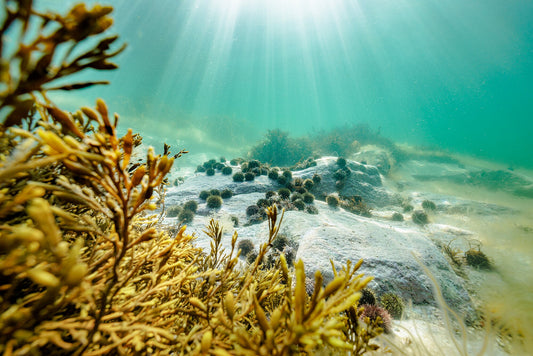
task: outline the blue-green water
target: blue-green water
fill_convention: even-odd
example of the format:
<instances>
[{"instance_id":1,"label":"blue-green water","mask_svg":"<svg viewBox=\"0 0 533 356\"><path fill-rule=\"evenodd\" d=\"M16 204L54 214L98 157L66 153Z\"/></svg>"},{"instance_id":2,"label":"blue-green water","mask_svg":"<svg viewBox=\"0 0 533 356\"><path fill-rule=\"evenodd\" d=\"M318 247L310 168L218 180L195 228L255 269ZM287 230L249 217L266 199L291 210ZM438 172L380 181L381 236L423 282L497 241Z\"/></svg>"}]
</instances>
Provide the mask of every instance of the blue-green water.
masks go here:
<instances>
[{"instance_id":1,"label":"blue-green water","mask_svg":"<svg viewBox=\"0 0 533 356\"><path fill-rule=\"evenodd\" d=\"M122 114L122 128L132 127L155 140L198 151L241 153L263 136L267 129L279 128L297 136L350 123L366 123L394 141L430 146L487 158L513 166L533 167L533 2L528 0L272 0L126 1L114 0L116 25L113 29L130 47L116 59L121 69L97 77L111 80L112 85L57 97L58 103L73 107L93 104L96 97L104 97L112 109ZM39 6L67 7L68 2L38 1ZM86 77L96 78L94 73L86 73Z\"/></svg>"},{"instance_id":2,"label":"blue-green water","mask_svg":"<svg viewBox=\"0 0 533 356\"><path fill-rule=\"evenodd\" d=\"M110 80L112 84L74 92L56 93L52 97L61 108L73 110L94 104L97 97L104 97L111 110L121 114L120 130L131 127L161 152L163 142L171 144L174 152L181 148L190 149L192 167L202 162L200 158L243 156L270 129L278 128L289 132L293 137L306 136L351 124L366 123L395 142L426 146L488 159L511 168L518 167L533 168L533 0L273 0L108 0L115 8L113 33L118 33L129 48L116 59L120 70L104 73L87 72L77 76L77 80ZM435 224L448 224L473 231L497 267L497 272L480 283L479 295L484 296L496 317L517 322L516 330L524 330L526 349L533 349L532 338L527 338L533 328L531 256L533 252L531 219L533 215L531 185L513 182L517 177L497 164L498 170L477 171L479 180L469 177L472 184L444 180L408 180L411 171L394 172L383 181L406 195L426 192L501 205L512 209L513 214L439 214L431 217ZM35 0L37 6L66 12L75 1ZM181 166L187 158L179 160L172 178L182 175ZM522 191L507 189L515 183ZM387 221L376 211L376 220Z\"/></svg>"}]
</instances>

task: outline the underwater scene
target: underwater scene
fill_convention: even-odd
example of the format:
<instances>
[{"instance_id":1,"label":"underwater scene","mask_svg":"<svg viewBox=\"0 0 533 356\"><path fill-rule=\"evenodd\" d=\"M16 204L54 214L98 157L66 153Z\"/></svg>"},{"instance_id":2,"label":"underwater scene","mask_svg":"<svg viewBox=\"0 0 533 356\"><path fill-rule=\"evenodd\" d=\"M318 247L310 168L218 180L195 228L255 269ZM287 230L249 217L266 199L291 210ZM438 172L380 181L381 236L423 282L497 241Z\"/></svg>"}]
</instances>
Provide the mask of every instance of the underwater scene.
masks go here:
<instances>
[{"instance_id":1,"label":"underwater scene","mask_svg":"<svg viewBox=\"0 0 533 356\"><path fill-rule=\"evenodd\" d=\"M2 0L0 14L0 353L6 355L373 355L533 355L533 2L524 0L214 0L100 1Z\"/></svg>"}]
</instances>

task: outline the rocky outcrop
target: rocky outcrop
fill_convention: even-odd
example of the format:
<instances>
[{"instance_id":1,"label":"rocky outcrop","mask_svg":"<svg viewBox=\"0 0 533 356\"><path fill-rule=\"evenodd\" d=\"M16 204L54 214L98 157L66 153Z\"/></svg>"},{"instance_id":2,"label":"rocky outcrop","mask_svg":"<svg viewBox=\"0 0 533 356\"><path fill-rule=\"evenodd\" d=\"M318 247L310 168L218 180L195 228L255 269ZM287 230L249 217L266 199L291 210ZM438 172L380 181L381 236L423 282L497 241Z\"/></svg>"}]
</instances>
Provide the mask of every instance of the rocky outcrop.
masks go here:
<instances>
[{"instance_id":1,"label":"rocky outcrop","mask_svg":"<svg viewBox=\"0 0 533 356\"><path fill-rule=\"evenodd\" d=\"M376 207L399 203L399 196L388 191L383 187L381 175L376 167L359 163L354 161L348 161L346 167L350 171L344 180L342 189L338 190L336 184L337 180L334 176L335 172L341 168L336 164L337 157L325 157L316 160L317 165L303 170L293 172L293 178L299 177L303 179L311 178L316 174L320 175L322 179L320 184L316 185L311 192L319 199L336 192L345 196L360 195L369 206ZM215 188L220 190L229 189L233 191L234 195L257 193L264 193L270 190L277 190L283 187L275 181L263 175L257 177L251 182L233 182L232 176L225 176L218 173L214 176L207 176L203 173L198 173L187 179L177 188L171 188L166 198L167 205L180 204L191 199L197 199L201 191ZM234 166L234 172L240 168Z\"/></svg>"},{"instance_id":2,"label":"rocky outcrop","mask_svg":"<svg viewBox=\"0 0 533 356\"><path fill-rule=\"evenodd\" d=\"M432 283L423 271L415 256L435 275L444 292L444 296L448 303L461 311L470 312L470 299L463 285L463 281L455 273L442 253L433 241L431 230L419 227L410 222L379 221L372 218L365 218L340 210L334 210L319 202L319 214L315 216L288 211L285 223L298 240L299 244L297 256L305 262L310 276L319 269L327 281L333 277L330 260L338 267L344 264L347 260L356 261L360 259L364 260L361 272L376 277L370 286L379 294L390 292L398 293L406 300L410 300L415 304L432 304L434 300ZM454 234L443 230L443 240L451 239Z\"/></svg>"},{"instance_id":3,"label":"rocky outcrop","mask_svg":"<svg viewBox=\"0 0 533 356\"><path fill-rule=\"evenodd\" d=\"M464 314L472 314L471 302L462 279L457 276L438 246L468 232L443 225L419 226L410 221L394 222L379 214L372 218L361 217L339 208L332 208L322 201L315 200L314 205L319 214L309 214L302 211L286 211L282 229L296 247L296 258L304 260L309 278L313 276L316 270L321 270L327 283L332 277L331 260L337 268L349 261L365 260L361 271L374 277L371 287L379 294L393 291L414 304L434 304L432 283L421 267L417 259L427 266L434 275L442 289L446 301L458 311ZM209 249L209 240L203 231L210 218L219 219L225 228L224 245L228 249L234 229L239 235L239 239L250 239L257 246L267 240L267 222L247 224L246 208L265 196L266 191L280 189L279 184L265 176L256 177L252 182L235 183L230 176L217 175L209 177L204 174L197 174L187 179L180 186L170 188L166 200L166 205L182 204L188 200L195 199L199 204L197 213L187 230L197 236L196 244ZM377 168L349 160L346 166L350 171L340 195L359 195L374 207L397 204L400 197L385 188ZM310 178L316 174L322 175L322 182L312 190L316 197L335 192L336 182L334 175L338 168L335 156L318 159L316 166L293 172L293 177ZM216 210L210 209L197 197L201 191L212 189L231 189L235 196L224 200L222 207ZM167 224L177 224L176 219L167 219ZM239 221L238 226L233 225L235 220Z\"/></svg>"},{"instance_id":4,"label":"rocky outcrop","mask_svg":"<svg viewBox=\"0 0 533 356\"><path fill-rule=\"evenodd\" d=\"M495 170L491 169L465 165L452 162L448 163L432 162L421 160L408 160L399 164L398 171L399 175L411 177L415 180L422 181L446 181L463 185L468 185L506 192L519 196L533 198L533 182L530 178L511 170Z\"/></svg>"},{"instance_id":5,"label":"rocky outcrop","mask_svg":"<svg viewBox=\"0 0 533 356\"><path fill-rule=\"evenodd\" d=\"M394 164L394 160L391 155L389 151L384 148L376 146L363 146L361 150L351 156L350 158L355 161L374 166L378 169L381 174L386 175L389 173Z\"/></svg>"},{"instance_id":6,"label":"rocky outcrop","mask_svg":"<svg viewBox=\"0 0 533 356\"><path fill-rule=\"evenodd\" d=\"M348 160L344 170L347 174L339 188L338 180L334 175L340 168L336 162L338 157L324 157L316 160L317 164L316 166L292 173L294 177L300 177L304 179L311 178L316 174L320 175L322 179L321 183L312 189L316 197L323 197L336 192L343 196L361 196L368 205L374 207L380 207L392 204L397 204L400 200L399 196L390 192L383 187L382 178L379 171L375 166L363 164L355 161Z\"/></svg>"}]
</instances>

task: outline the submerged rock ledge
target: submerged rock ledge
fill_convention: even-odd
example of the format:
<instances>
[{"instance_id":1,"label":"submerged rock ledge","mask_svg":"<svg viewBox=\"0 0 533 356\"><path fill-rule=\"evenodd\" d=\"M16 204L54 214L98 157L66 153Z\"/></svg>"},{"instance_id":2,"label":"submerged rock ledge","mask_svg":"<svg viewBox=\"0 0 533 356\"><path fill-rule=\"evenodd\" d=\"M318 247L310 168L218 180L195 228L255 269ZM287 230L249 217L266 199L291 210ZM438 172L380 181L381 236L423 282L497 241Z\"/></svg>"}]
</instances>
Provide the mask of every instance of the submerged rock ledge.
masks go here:
<instances>
[{"instance_id":1,"label":"submerged rock ledge","mask_svg":"<svg viewBox=\"0 0 533 356\"><path fill-rule=\"evenodd\" d=\"M338 267L349 261L365 260L360 271L375 278L370 286L379 294L393 292L416 305L435 305L432 283L419 264L414 256L427 266L437 280L448 304L462 315L472 317L475 313L463 278L456 273L439 247L461 236L471 236L471 232L453 226L436 224L421 226L409 221L391 221L390 212L401 211L401 197L384 186L382 177L376 167L349 160L346 165L351 171L339 193L346 196L355 195L361 196L368 205L374 209L373 216L369 218L357 215L340 208L332 208L323 201L315 200L313 204L318 214L311 214L301 211L286 211L281 231L291 239L292 245L297 246L296 258L304 261L308 277L312 278L316 270L321 270L326 283L333 278L330 260ZM224 246L229 249L233 230L237 231L240 240L249 239L257 246L266 240L268 227L266 222L249 224L245 209L265 196L265 192L278 190L282 186L265 176L258 176L251 182L234 182L231 177L218 173L213 176L207 176L202 172L189 177L179 186L169 188L165 201L167 206L180 205L191 199L198 203L198 210L192 221L187 225L188 231L198 236L195 243L204 248L209 249L209 240L203 231L210 218L219 219L225 227ZM322 178L321 183L310 191L319 199L337 191L334 174L338 169L335 157L324 157L317 160L316 166L293 172L293 177L307 179L318 173ZM439 209L446 211L453 208L481 211L485 214L509 212L502 208L458 200L451 197L433 196ZM209 209L204 200L199 199L200 191L213 189L230 189L234 196L225 200L219 209ZM166 218L166 224L178 225L177 218ZM229 218L235 217L241 222L235 227ZM424 196L414 196L415 200Z\"/></svg>"}]
</instances>

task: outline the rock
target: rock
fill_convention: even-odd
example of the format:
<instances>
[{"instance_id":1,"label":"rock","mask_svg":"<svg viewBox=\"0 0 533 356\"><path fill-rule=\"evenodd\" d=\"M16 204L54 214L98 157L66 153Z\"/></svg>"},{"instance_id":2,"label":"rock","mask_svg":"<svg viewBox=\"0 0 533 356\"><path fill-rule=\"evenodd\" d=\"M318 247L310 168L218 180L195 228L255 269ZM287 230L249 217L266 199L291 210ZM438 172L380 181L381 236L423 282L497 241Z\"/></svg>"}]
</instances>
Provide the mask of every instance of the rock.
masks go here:
<instances>
[{"instance_id":1,"label":"rock","mask_svg":"<svg viewBox=\"0 0 533 356\"><path fill-rule=\"evenodd\" d=\"M338 269L350 260L354 263L361 259L365 260L360 271L375 278L371 286L379 294L394 292L418 305L434 305L433 285L419 264L417 259L429 268L441 287L446 301L457 311L465 315L473 315L470 298L464 286L464 282L453 270L437 245L447 242L460 235L469 233L449 226L430 224L425 227L418 226L409 221L395 222L382 218L365 218L340 209L332 209L325 202L314 200L319 214L313 215L299 211L286 211L281 231L291 238L296 249L296 258L304 260L307 275L312 278L316 270L321 270L326 283L333 278L330 259ZM183 203L194 198L199 204L197 214L187 228L188 233L194 233L197 237L194 243L206 249L210 249L210 240L203 231L211 218L219 220L224 228L223 246L229 251L233 230L237 231L240 240L249 238L256 247L265 242L268 235L268 223L247 224L246 208L265 196L266 191L280 189L280 184L261 175L251 182L234 183L231 177L218 174L210 178L203 174L196 174L177 187L169 188L165 202L167 206ZM384 206L388 204L399 204L399 197L382 186L382 179L376 167L348 160L347 164L350 174L346 177L342 195L361 195L367 203L376 206ZM336 157L325 157L317 160L317 165L293 173L293 177L310 178L315 174L322 175L322 181L312 189L316 197L335 192L336 180L333 175L340 168L336 163ZM231 189L234 193L233 197L225 199L220 209L208 209L206 203L198 198L200 190ZM234 228L230 216L238 217L240 224ZM442 209L444 202L433 197L438 209ZM168 218L165 223L172 225L178 224L175 218ZM417 195L412 199L432 198Z\"/></svg>"},{"instance_id":2,"label":"rock","mask_svg":"<svg viewBox=\"0 0 533 356\"><path fill-rule=\"evenodd\" d=\"M354 161L348 160L346 166L349 172L344 180L342 189L338 190L336 185L337 179L333 176L340 168L336 162L338 157L324 157L316 160L317 166L298 171L293 173L293 177L300 177L303 179L312 178L314 174L320 175L322 179L320 184L313 187L312 192L318 199L323 199L328 195L337 192L342 196L361 196L366 204L372 207L379 207L394 204L399 204L400 200L399 196L388 191L383 187L382 180L378 169L374 166L362 164Z\"/></svg>"},{"instance_id":3,"label":"rock","mask_svg":"<svg viewBox=\"0 0 533 356\"><path fill-rule=\"evenodd\" d=\"M375 277L371 287L379 294L393 292L416 304L434 304L433 289L430 279L426 276L413 255L417 256L431 271L435 276L444 293L445 300L460 312L471 313L470 299L464 287L464 282L456 275L442 253L437 247L430 236L430 232L406 222L384 222L362 217L340 210L335 212L319 201L319 214L314 216L290 212L286 213L285 224L295 236L300 236L297 257L302 259L307 267L306 273L311 277L317 269L323 273L326 282L333 278L330 261L331 259L338 268L348 260L356 262L360 259L364 260L361 272ZM444 236L453 236L448 232L443 232Z\"/></svg>"},{"instance_id":4,"label":"rock","mask_svg":"<svg viewBox=\"0 0 533 356\"><path fill-rule=\"evenodd\" d=\"M522 196L528 198L533 198L533 181L528 177L517 172L506 170L495 170L474 166L465 166L459 163L442 163L419 160L409 160L402 163L398 169L398 173L403 176L409 176L416 180L423 181L447 181L458 184L464 184L486 188L493 190L504 191L518 196Z\"/></svg>"},{"instance_id":5,"label":"rock","mask_svg":"<svg viewBox=\"0 0 533 356\"><path fill-rule=\"evenodd\" d=\"M455 215L464 215L468 214L485 215L487 216L492 215L513 214L518 212L518 210L502 205L494 204L459 198L447 195L443 195L431 193L412 192L409 196L410 203L417 208L421 207L423 200L429 200L435 203L437 207L437 212Z\"/></svg>"},{"instance_id":6,"label":"rock","mask_svg":"<svg viewBox=\"0 0 533 356\"><path fill-rule=\"evenodd\" d=\"M442 163L419 160L410 160L401 163L398 167L398 175L406 177L411 177L416 180L422 181L445 180L451 181L457 183L465 183L468 179L469 173L469 169L459 164L453 163Z\"/></svg>"},{"instance_id":7,"label":"rock","mask_svg":"<svg viewBox=\"0 0 533 356\"><path fill-rule=\"evenodd\" d=\"M219 190L228 189L232 190L235 195L255 193L264 193L270 190L279 190L281 185L265 176L258 176L251 182L233 182L232 176L225 176L218 173L213 176L207 176L202 172L186 179L183 183L176 187L169 188L165 201L167 206L182 204L188 200L195 199L200 203L198 196L201 191L215 188ZM358 195L362 197L366 204L372 207L394 204L399 204L401 198L396 194L391 193L382 186L381 177L377 168L370 165L366 165L353 161L348 161L346 166L350 173L344 181L344 187L339 191L339 195L350 196ZM324 157L316 160L317 165L303 170L293 172L293 178L299 177L303 179L311 178L316 174L320 175L322 179L321 183L315 186L312 191L316 198L323 199L330 194L336 192L336 180L333 174L340 168L336 163L336 157Z\"/></svg>"},{"instance_id":8,"label":"rock","mask_svg":"<svg viewBox=\"0 0 533 356\"><path fill-rule=\"evenodd\" d=\"M298 247L296 258L304 260L307 275L312 278L316 270L321 270L326 283L333 278L330 259L338 269L349 260L355 263L360 259L364 260L361 272L374 277L371 287L379 294L393 292L416 304L434 304L432 284L414 257L413 253L431 270L443 290L445 299L455 310L464 314L471 314L470 298L463 285L463 281L454 273L441 251L437 248L430 235L435 235L434 231L417 227L408 222L385 222L361 217L340 209L334 210L322 202L314 202L320 214L312 215L297 211L289 211L285 213L281 231L291 237ZM239 240L250 239L256 247L265 242L268 235L268 227L266 222L245 226L246 219L245 208L263 196L259 192L235 196L224 202L222 208L216 211L209 211L201 206L192 224L189 225L187 231L198 236L195 244L209 250L209 239L203 231L210 218L221 220L225 230L223 244L228 252L234 228L228 221L228 216L237 216L241 222L235 229L239 236ZM453 234L441 227L440 232L442 240L452 239Z\"/></svg>"},{"instance_id":9,"label":"rock","mask_svg":"<svg viewBox=\"0 0 533 356\"><path fill-rule=\"evenodd\" d=\"M276 190L281 187L275 182L269 179L265 176L258 176L252 181L248 182L246 181L238 183L233 181L232 176L226 176L218 173L214 176L207 176L203 173L198 173L193 176L187 178L182 184L177 187L170 187L167 192L165 200L167 206L178 204L182 204L188 200L194 199L200 203L204 202L199 199L200 192L204 190L218 189L220 192L224 189L230 189L234 195L257 193L264 193L269 190Z\"/></svg>"},{"instance_id":10,"label":"rock","mask_svg":"<svg viewBox=\"0 0 533 356\"><path fill-rule=\"evenodd\" d=\"M391 155L390 152L381 147L370 145L368 145L363 147L360 151L354 154L350 158L353 160L359 162L363 164L367 164L375 166L381 174L386 175L389 173L394 163L394 160Z\"/></svg>"}]
</instances>

